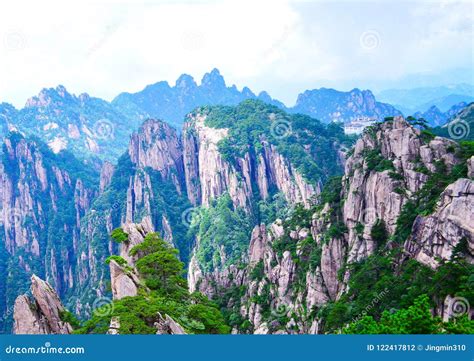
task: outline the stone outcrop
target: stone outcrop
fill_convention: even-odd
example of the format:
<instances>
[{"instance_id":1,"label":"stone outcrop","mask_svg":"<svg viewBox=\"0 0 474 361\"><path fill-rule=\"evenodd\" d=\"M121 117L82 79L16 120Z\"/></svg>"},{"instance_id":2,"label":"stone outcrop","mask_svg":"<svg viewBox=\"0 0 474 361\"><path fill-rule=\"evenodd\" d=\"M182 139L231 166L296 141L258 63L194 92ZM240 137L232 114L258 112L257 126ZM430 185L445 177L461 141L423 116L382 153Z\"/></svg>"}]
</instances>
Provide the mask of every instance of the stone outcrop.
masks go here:
<instances>
[{"instance_id":1,"label":"stone outcrop","mask_svg":"<svg viewBox=\"0 0 474 361\"><path fill-rule=\"evenodd\" d=\"M149 119L143 123L138 132L133 133L129 146L128 151L131 161L139 168L144 168L148 167L159 172L164 179L171 178L180 193L182 190L182 183L183 179L179 179L184 175L181 142L175 130L165 122Z\"/></svg>"},{"instance_id":2,"label":"stone outcrop","mask_svg":"<svg viewBox=\"0 0 474 361\"><path fill-rule=\"evenodd\" d=\"M186 333L182 327L168 315L166 313L164 317L159 313L157 314L158 318L157 322L155 322L154 326L157 330L156 334L163 335L169 334L172 335L181 335L186 334Z\"/></svg>"},{"instance_id":3,"label":"stone outcrop","mask_svg":"<svg viewBox=\"0 0 474 361\"><path fill-rule=\"evenodd\" d=\"M61 320L61 313L66 310L59 299L58 295L48 283L33 275L31 278L31 289L32 299L27 295L21 295L16 299L14 309L14 321L13 334L69 334L73 331L70 324Z\"/></svg>"},{"instance_id":4,"label":"stone outcrop","mask_svg":"<svg viewBox=\"0 0 474 361\"><path fill-rule=\"evenodd\" d=\"M225 161L219 151L218 143L227 136L228 130L224 128L212 128L205 125L206 115L198 114L191 116L185 124L183 133L184 161L188 197L191 203L197 205L209 205L210 201L228 192L235 206L250 210L251 201L253 197L252 184L258 185L260 195L264 199L268 198L270 188L275 187L284 194L285 198L290 204L301 203L309 205L310 199L320 191L319 184L313 185L304 180L301 174L294 168L290 162L279 153L274 146L263 140L262 144L263 150L257 159L252 158L249 153L238 159L236 167Z\"/></svg>"},{"instance_id":5,"label":"stone outcrop","mask_svg":"<svg viewBox=\"0 0 474 361\"><path fill-rule=\"evenodd\" d=\"M154 228L151 222L150 217L144 217L141 223L126 223L122 226L124 231L128 236L128 242L123 242L120 248L120 256L124 258L127 261L129 265L133 266L135 262L135 258L129 255L130 250L135 246L143 242L145 236L149 233L154 232Z\"/></svg>"},{"instance_id":6,"label":"stone outcrop","mask_svg":"<svg viewBox=\"0 0 474 361\"><path fill-rule=\"evenodd\" d=\"M109 185L112 179L113 174L115 169L114 165L109 162L105 161L101 169L100 176L100 183L99 188L101 194Z\"/></svg>"},{"instance_id":7,"label":"stone outcrop","mask_svg":"<svg viewBox=\"0 0 474 361\"><path fill-rule=\"evenodd\" d=\"M198 290L211 297L224 297L225 292L231 288L246 290L239 298L229 298L227 307L236 311L251 324L250 332L259 334L298 333L321 333L321 321L316 317L308 317L308 312L319 309L328 302L337 300L347 291L350 274L346 265L360 260L372 254L377 246L372 239L371 229L380 219L385 223L388 236L395 232L397 220L404 204L420 190L428 180L429 172L437 172L441 160L449 172L460 161L456 156L457 143L438 137L425 141L420 132L400 117L380 125L373 131L366 132L357 143L353 154L347 160L340 196L345 201L341 211L334 210L334 204L321 205L314 214L309 227L285 228L284 222L278 221L267 227L263 225L254 227L249 244L248 263L246 268L230 266L223 270L204 275L194 257L191 261L187 279L191 290ZM459 179L444 190L434 212L428 216L418 216L413 225L412 234L404 245L405 255L431 267L436 268L440 259L449 260L455 248L463 238L467 243L467 261L474 262L473 197L474 181L467 179ZM308 238L317 245L316 262L302 273L299 264L309 256L303 251ZM274 245L283 238L288 242L295 242L296 256L287 250L276 252ZM328 236L328 232L336 222L342 223L343 234ZM271 317L264 313L261 298L269 300ZM472 158L468 163L468 173L472 171ZM374 159L383 166L368 164ZM281 319L287 319L286 324L281 324Z\"/></svg>"},{"instance_id":8,"label":"stone outcrop","mask_svg":"<svg viewBox=\"0 0 474 361\"><path fill-rule=\"evenodd\" d=\"M5 139L3 165L0 165L0 208L1 240L10 260L16 267L14 275L23 274L29 276L34 273L44 274L61 297L71 291L79 282L77 269L80 263L81 228L84 217L97 193L96 189L80 177L84 174L93 174L85 165L73 157L69 159L69 167L52 156L38 141L26 139L16 132ZM26 289L18 290L19 285L15 281L15 276L4 280L6 289L22 293ZM7 304L13 300L3 300L0 304Z\"/></svg>"},{"instance_id":9,"label":"stone outcrop","mask_svg":"<svg viewBox=\"0 0 474 361\"><path fill-rule=\"evenodd\" d=\"M116 335L120 334L120 318L115 316L113 318L112 316L107 334L112 335Z\"/></svg>"},{"instance_id":10,"label":"stone outcrop","mask_svg":"<svg viewBox=\"0 0 474 361\"><path fill-rule=\"evenodd\" d=\"M474 181L467 179L460 179L448 186L441 195L434 213L426 217L418 216L413 225L412 234L405 244L404 248L409 255L422 263L434 268L438 266L440 260L450 260L454 249L461 240L466 240L469 254L469 260L474 262Z\"/></svg>"},{"instance_id":11,"label":"stone outcrop","mask_svg":"<svg viewBox=\"0 0 474 361\"><path fill-rule=\"evenodd\" d=\"M138 292L139 280L135 274L133 270L128 270L124 267L118 264L116 261L112 260L110 263L110 268L111 286L113 298L118 300L125 297L131 297L136 296Z\"/></svg>"},{"instance_id":12,"label":"stone outcrop","mask_svg":"<svg viewBox=\"0 0 474 361\"><path fill-rule=\"evenodd\" d=\"M363 258L371 254L375 247L370 235L373 225L379 220L383 220L389 234L393 234L398 216L409 197L421 189L428 179L426 171L437 172L436 161L443 161L449 171L458 162L453 152L447 149L459 147L456 142L443 138L437 137L427 143L422 138L419 130L410 126L402 117L396 117L393 121L383 123L377 131L366 132L356 143L353 155L347 159L345 169L344 182L347 186L343 195L345 199L343 213L344 221L348 229L349 257L349 262ZM369 169L369 162L377 157L381 157L385 164L377 163L383 170ZM358 225L363 225L362 235L357 231Z\"/></svg>"}]
</instances>

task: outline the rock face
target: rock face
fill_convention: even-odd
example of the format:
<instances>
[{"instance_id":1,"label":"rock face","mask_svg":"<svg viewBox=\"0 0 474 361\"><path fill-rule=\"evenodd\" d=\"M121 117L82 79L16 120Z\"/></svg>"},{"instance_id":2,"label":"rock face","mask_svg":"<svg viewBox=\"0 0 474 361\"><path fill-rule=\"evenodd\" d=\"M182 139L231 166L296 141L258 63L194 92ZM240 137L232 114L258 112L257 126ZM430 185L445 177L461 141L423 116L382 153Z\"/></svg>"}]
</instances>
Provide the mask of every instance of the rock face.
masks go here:
<instances>
[{"instance_id":1,"label":"rock face","mask_svg":"<svg viewBox=\"0 0 474 361\"><path fill-rule=\"evenodd\" d=\"M447 150L451 147L456 148L458 144L448 139L437 137L425 145L418 130L408 125L402 117L396 117L393 121L384 123L376 133L366 133L356 144L353 155L347 160L344 178L345 183L348 187L343 196L347 199L344 204L343 215L345 223L348 229L349 261L358 260L371 254L375 246L371 238L370 233L373 226L378 220L383 220L389 234L394 234L397 220L403 206L412 194L420 190L427 180L426 171L437 172L436 162L441 159L449 171L457 162L453 153ZM362 235L358 233L357 225L363 225Z\"/></svg>"},{"instance_id":2,"label":"rock face","mask_svg":"<svg viewBox=\"0 0 474 361\"><path fill-rule=\"evenodd\" d=\"M170 218L164 205L171 200L165 197L175 197L177 202L181 202L182 210L186 209L186 188L184 172L183 153L181 142L175 130L165 123L157 120L147 120L140 128L138 132L133 134L129 145L128 154L135 170L129 177L125 218L122 223L139 223L146 218L155 230L159 230L163 238L173 244L173 233L172 228L181 220L173 220L174 224L170 224ZM164 189L172 183L174 195Z\"/></svg>"},{"instance_id":3,"label":"rock face","mask_svg":"<svg viewBox=\"0 0 474 361\"><path fill-rule=\"evenodd\" d=\"M175 130L166 123L150 119L143 123L138 132L133 133L129 146L129 152L130 160L139 168L144 168L148 167L159 172L163 178L171 178L180 193L183 179L179 179L184 175L181 142L177 135Z\"/></svg>"},{"instance_id":4,"label":"rock face","mask_svg":"<svg viewBox=\"0 0 474 361\"><path fill-rule=\"evenodd\" d=\"M103 165L101 169L100 176L100 184L99 189L101 194L108 187L112 179L112 178L114 171L114 165L106 161Z\"/></svg>"},{"instance_id":5,"label":"rock face","mask_svg":"<svg viewBox=\"0 0 474 361\"><path fill-rule=\"evenodd\" d=\"M61 320L61 313L65 310L57 294L48 283L33 275L31 278L31 293L34 299L30 299L27 295L21 295L16 299L14 309L14 323L13 334L69 334L73 331L70 324Z\"/></svg>"},{"instance_id":6,"label":"rock face","mask_svg":"<svg viewBox=\"0 0 474 361\"><path fill-rule=\"evenodd\" d=\"M186 334L186 333L183 328L170 317L171 316L166 315L163 317L159 312L158 314L158 321L157 321L154 326L158 329L157 330L156 334L162 335L166 334L177 335L181 335Z\"/></svg>"},{"instance_id":7,"label":"rock face","mask_svg":"<svg viewBox=\"0 0 474 361\"><path fill-rule=\"evenodd\" d=\"M124 267L120 266L117 262L112 260L110 263L111 289L112 288L113 299L120 299L126 297L132 297L137 295L139 282L138 278L134 275L133 271L127 271Z\"/></svg>"},{"instance_id":8,"label":"rock face","mask_svg":"<svg viewBox=\"0 0 474 361\"><path fill-rule=\"evenodd\" d=\"M289 161L279 154L274 146L263 140L262 145L263 150L256 160L248 153L238 159L238 165L234 167L224 160L218 149L218 142L227 136L228 130L224 128L212 128L205 125L206 115L197 114L191 116L185 125L183 133L184 158L187 190L190 202L195 205L209 205L210 201L228 192L235 206L249 210L253 197L252 184L257 184L259 193L264 200L268 197L270 188L274 187L283 193L289 204L302 203L309 206L310 198L319 192L319 185L312 185L305 181L300 173L291 165Z\"/></svg>"},{"instance_id":9,"label":"rock face","mask_svg":"<svg viewBox=\"0 0 474 361\"><path fill-rule=\"evenodd\" d=\"M195 259L191 260L188 281L191 290L199 290L210 297L225 298L228 307L250 322L251 327L246 331L260 334L271 333L321 333L321 324L317 317L309 317L310 310L318 310L328 302L337 300L348 290L347 285L350 275L346 265L356 262L372 254L378 246L372 236L372 228L382 220L388 236L393 235L403 206L422 189L428 180L430 172L437 172L441 161L448 172L461 161L456 156L457 144L447 139L436 137L430 140L424 140L420 132L408 124L404 119L396 117L393 121L388 121L365 133L358 141L352 155L348 158L341 186L340 199L345 201L339 212L335 204L321 204L314 213L311 221L304 226L291 226L279 220L268 227L264 225L256 226L253 230L250 242L247 268L233 265L221 271L204 275ZM474 253L473 212L474 206L473 181L461 178L446 188L442 194L434 212L428 216L418 216L414 222L411 234L403 246L405 255L431 267L436 268L440 259L449 260L455 247L463 239L467 240L468 251L467 260L472 263ZM280 248L282 243L294 244L292 252ZM226 298L231 288L237 296ZM309 261L309 267L302 269L301 263ZM312 244L310 254L305 250ZM342 231L334 232L335 227L339 227ZM469 160L468 173L472 172ZM269 300L270 304L266 305L263 300Z\"/></svg>"},{"instance_id":10,"label":"rock face","mask_svg":"<svg viewBox=\"0 0 474 361\"><path fill-rule=\"evenodd\" d=\"M27 140L15 132L4 140L4 153L3 162L0 166L0 222L3 226L1 230L1 247L6 253L0 257L0 263L5 262L4 266L11 277L5 280L5 293L0 292L0 312L4 312L15 301L6 297L10 291L26 292L28 278L34 273L42 275L51 281L52 285L61 297L71 291L78 282L77 271L79 265L80 231L83 217L90 208L93 199L98 192L85 178L96 176L95 172L73 157L69 158L69 164L65 165L43 145L33 140Z\"/></svg>"},{"instance_id":11,"label":"rock face","mask_svg":"<svg viewBox=\"0 0 474 361\"><path fill-rule=\"evenodd\" d=\"M467 240L470 254L474 256L474 181L467 179L460 179L448 186L441 196L434 213L425 217L418 216L414 224L411 237L407 241L405 245L405 249L411 256L420 262L429 266L435 269L439 264L439 260L450 260L455 247L462 239ZM470 256L471 263L474 259Z\"/></svg>"}]
</instances>

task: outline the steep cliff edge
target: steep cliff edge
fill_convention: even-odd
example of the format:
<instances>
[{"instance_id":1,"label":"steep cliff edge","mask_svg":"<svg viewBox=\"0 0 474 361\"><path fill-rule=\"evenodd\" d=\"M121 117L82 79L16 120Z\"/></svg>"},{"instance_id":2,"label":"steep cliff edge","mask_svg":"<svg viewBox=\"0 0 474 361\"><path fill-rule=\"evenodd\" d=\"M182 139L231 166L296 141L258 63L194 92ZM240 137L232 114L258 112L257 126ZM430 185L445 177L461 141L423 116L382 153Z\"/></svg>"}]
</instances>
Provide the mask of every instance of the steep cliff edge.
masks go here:
<instances>
[{"instance_id":1,"label":"steep cliff edge","mask_svg":"<svg viewBox=\"0 0 474 361\"><path fill-rule=\"evenodd\" d=\"M31 274L35 273L49 280L56 291L62 297L70 294L78 283L77 273L82 219L89 209L93 199L97 193L97 173L87 165L67 153L53 154L46 145L35 139L26 139L20 134L14 132L4 139L2 161L0 165L0 201L1 209L0 218L1 228L0 265L9 276L0 292L0 313L7 312L13 305L14 300L19 293L27 290ZM8 328L1 318L0 328Z\"/></svg>"},{"instance_id":2,"label":"steep cliff edge","mask_svg":"<svg viewBox=\"0 0 474 361\"><path fill-rule=\"evenodd\" d=\"M469 300L472 296L465 291L467 275L472 272L474 237L472 230L472 212L474 208L473 181L467 177L471 172L469 157L473 154L470 146L433 136L429 132L417 129L400 117L369 128L355 146L353 152L347 161L344 176L329 181L320 196L317 204L309 209L299 207L287 218L267 226L256 226L252 232L246 266L237 264L209 273L203 273L194 258L191 262L188 279L191 289L199 290L220 303L230 314L228 319L235 332L254 333L310 333L333 332L367 314L377 316L386 308L397 308L424 293L430 294L436 314L444 316L452 298L459 295ZM444 284L450 291L440 289ZM406 283L414 285L407 290Z\"/></svg>"},{"instance_id":3,"label":"steep cliff edge","mask_svg":"<svg viewBox=\"0 0 474 361\"><path fill-rule=\"evenodd\" d=\"M253 227L263 222L270 223L299 203L310 209L323 184L329 177L342 171L343 166L342 153L349 142L338 125L323 125L319 121L303 115L290 115L275 107L256 101L244 101L236 107L201 107L189 115L183 131L183 152L188 198L196 207L190 218L190 232L196 240L188 275L191 289L195 289L197 280L204 274L223 269L231 264L246 262L250 236Z\"/></svg>"},{"instance_id":4,"label":"steep cliff edge","mask_svg":"<svg viewBox=\"0 0 474 361\"><path fill-rule=\"evenodd\" d=\"M14 309L14 321L13 334L69 334L73 331L70 324L62 320L64 312L66 311L54 289L46 282L35 275L31 276L31 294L33 298L30 298L28 294L18 296L15 302Z\"/></svg>"},{"instance_id":5,"label":"steep cliff edge","mask_svg":"<svg viewBox=\"0 0 474 361\"><path fill-rule=\"evenodd\" d=\"M180 257L186 262L188 251L186 233L187 229L182 220L182 215L190 206L187 197L184 176L181 141L175 130L166 123L158 120L148 119L131 137L128 149L119 159L115 167L105 164L102 169L100 181L102 185L101 195L93 202L90 210L82 221L81 236L81 251L79 275L80 283L73 298L69 299L71 309L80 314L90 315L92 311L90 307L94 300L106 296L109 271L103 264L109 255L116 253L118 249L110 237L113 230L122 227L128 233L131 240L130 248L148 232L157 231L167 241L180 249ZM141 225L140 231L134 226L134 222ZM128 260L126 249L124 257ZM118 272L118 268L113 269Z\"/></svg>"}]
</instances>

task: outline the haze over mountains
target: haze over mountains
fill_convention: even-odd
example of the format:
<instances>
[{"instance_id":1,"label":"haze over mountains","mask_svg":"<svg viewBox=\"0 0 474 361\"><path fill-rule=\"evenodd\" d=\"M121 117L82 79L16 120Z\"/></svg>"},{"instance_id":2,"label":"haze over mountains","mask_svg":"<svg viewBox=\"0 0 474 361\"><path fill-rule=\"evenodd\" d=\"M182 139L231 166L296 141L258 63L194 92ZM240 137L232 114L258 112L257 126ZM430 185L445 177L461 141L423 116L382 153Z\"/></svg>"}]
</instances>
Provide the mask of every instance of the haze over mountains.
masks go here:
<instances>
[{"instance_id":1,"label":"haze over mountains","mask_svg":"<svg viewBox=\"0 0 474 361\"><path fill-rule=\"evenodd\" d=\"M24 108L18 110L8 103L0 103L0 135L6 135L9 130L17 130L25 134L39 136L56 153L62 150L71 150L78 158L94 158L113 161L120 155L123 148L127 145L130 134L147 118L163 119L177 129L181 129L185 116L199 105L236 105L247 99L257 99L291 113L302 113L327 123L333 121L347 123L359 119L374 121L402 114L423 117L433 126L441 126L468 104L474 87L464 84L450 87L420 88L409 90L390 90L379 93L381 98L391 100L396 106L379 101L370 90L353 89L346 92L324 88L307 90L300 94L294 106L285 105L264 91L256 94L246 86L240 90L234 85L228 86L217 68L205 74L199 85L190 75L184 74L179 77L174 86L162 81L147 86L141 91L134 93L122 93L110 102L85 94L75 95L70 93L61 85L55 88L44 89L37 95L28 100ZM417 112L405 109L422 109Z\"/></svg>"},{"instance_id":2,"label":"haze over mountains","mask_svg":"<svg viewBox=\"0 0 474 361\"><path fill-rule=\"evenodd\" d=\"M378 100L390 103L405 113L423 112L433 106L438 107L441 111L446 112L449 108L458 103L464 102L468 103L474 101L474 87L472 84L463 83L453 85L426 87L421 87L409 89L389 89L376 93Z\"/></svg>"}]
</instances>

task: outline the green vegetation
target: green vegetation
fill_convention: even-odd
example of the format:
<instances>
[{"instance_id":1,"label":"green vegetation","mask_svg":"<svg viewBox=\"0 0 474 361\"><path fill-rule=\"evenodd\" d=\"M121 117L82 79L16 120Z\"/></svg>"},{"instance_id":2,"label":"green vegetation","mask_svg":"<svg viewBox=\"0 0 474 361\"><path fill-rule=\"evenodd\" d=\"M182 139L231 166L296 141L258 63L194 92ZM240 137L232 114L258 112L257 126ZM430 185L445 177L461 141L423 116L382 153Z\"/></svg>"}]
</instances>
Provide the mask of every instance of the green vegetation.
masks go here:
<instances>
[{"instance_id":1,"label":"green vegetation","mask_svg":"<svg viewBox=\"0 0 474 361\"><path fill-rule=\"evenodd\" d=\"M124 232L122 228L115 228L111 233L111 237L115 242L120 243L124 242L128 242L128 234Z\"/></svg>"},{"instance_id":2,"label":"green vegetation","mask_svg":"<svg viewBox=\"0 0 474 361\"><path fill-rule=\"evenodd\" d=\"M400 215L397 220L397 225L396 230L391 239L400 245L406 240L411 232L413 223L418 215L425 216L433 212L441 194L446 188L450 184L454 182L458 179L467 177L467 159L474 155L474 142L470 141L461 142L456 154L460 162L455 165L449 173L443 160L439 160L435 163L436 167L436 172L428 172L428 179L422 189L415 194L404 206Z\"/></svg>"},{"instance_id":3,"label":"green vegetation","mask_svg":"<svg viewBox=\"0 0 474 361\"><path fill-rule=\"evenodd\" d=\"M369 171L382 172L386 170L396 171L392 161L383 157L380 149L373 149L369 150L364 150L363 155L368 172Z\"/></svg>"},{"instance_id":4,"label":"green vegetation","mask_svg":"<svg viewBox=\"0 0 474 361\"><path fill-rule=\"evenodd\" d=\"M136 268L144 283L140 288L137 296L113 301L113 305L107 305L95 310L91 319L83 323L75 332L79 334L92 333L105 333L108 329L111 317L118 317L120 324L119 334L153 334L157 332L154 323L158 320L158 312L162 315L167 314L182 326L189 333L211 334L218 333L229 333L230 329L225 323L224 317L215 304L199 293L188 294L186 279L182 278L184 264L177 259L177 251L155 233L151 233L146 236L144 241L131 249L130 255L137 257Z\"/></svg>"},{"instance_id":5,"label":"green vegetation","mask_svg":"<svg viewBox=\"0 0 474 361\"><path fill-rule=\"evenodd\" d=\"M414 300L414 304L405 309L401 309L394 312L384 311L378 322L371 316L365 316L360 320L350 324L349 326L343 329L343 333L348 334L438 334L442 333L465 334L474 334L474 322L470 321L466 314L449 322L442 322L441 318L433 316L430 309L431 307L428 296L424 293Z\"/></svg>"},{"instance_id":6,"label":"green vegetation","mask_svg":"<svg viewBox=\"0 0 474 361\"><path fill-rule=\"evenodd\" d=\"M242 256L247 252L249 240L254 222L252 220L250 215L240 208L235 208L229 195L225 194L217 199L212 201L209 207L203 207L198 210L195 216L200 222L193 222L190 227L188 237L192 237L199 240L199 247L196 253L197 259L204 272L210 272L217 268L221 268L233 264L238 264ZM224 264L221 257L223 251L226 257Z\"/></svg>"},{"instance_id":7,"label":"green vegetation","mask_svg":"<svg viewBox=\"0 0 474 361\"><path fill-rule=\"evenodd\" d=\"M60 320L62 321L70 324L74 330L79 328L81 326L80 322L75 315L70 312L66 310L64 310L59 313Z\"/></svg>"},{"instance_id":8,"label":"green vegetation","mask_svg":"<svg viewBox=\"0 0 474 361\"><path fill-rule=\"evenodd\" d=\"M224 128L229 128L229 135L219 143L219 150L225 159L235 165L237 158L242 157L247 152L258 154L263 151L265 142L273 143L279 152L285 156L301 173L304 177L314 184L320 180L324 181L330 176L341 173L342 170L334 143L349 145L353 142L352 138L345 136L342 126L334 123L326 125L317 120L303 114L288 114L280 109L257 100L247 100L234 107L226 106L200 107L195 112L207 114L206 123L209 127Z\"/></svg>"},{"instance_id":9,"label":"green vegetation","mask_svg":"<svg viewBox=\"0 0 474 361\"><path fill-rule=\"evenodd\" d=\"M109 263L113 260L114 261L121 266L127 266L127 262L123 257L116 255L112 255L108 257L105 262L107 264L111 264Z\"/></svg>"},{"instance_id":10,"label":"green vegetation","mask_svg":"<svg viewBox=\"0 0 474 361\"><path fill-rule=\"evenodd\" d=\"M318 316L324 319L324 332L333 332L343 327L349 323L357 323L365 316L370 316L376 321L382 320L385 311L402 309L413 305L418 297L425 295L429 297L430 305L440 304L447 295L462 297L466 298L470 303L474 302L474 266L467 263L461 251L456 252L450 261L442 263L437 270L433 270L412 259L399 263L401 253L396 249L389 252L383 251L379 248L377 252L362 261L348 266L351 274L349 285L349 291L337 301L328 304L319 311Z\"/></svg>"}]
</instances>

